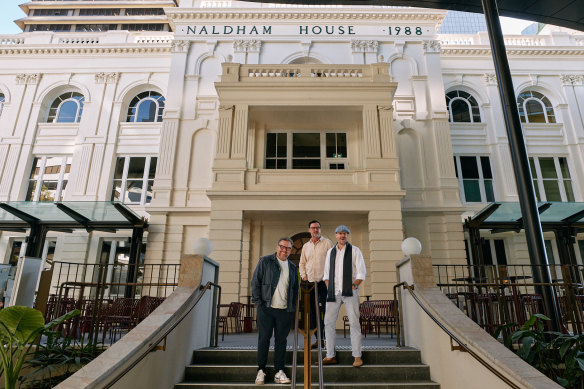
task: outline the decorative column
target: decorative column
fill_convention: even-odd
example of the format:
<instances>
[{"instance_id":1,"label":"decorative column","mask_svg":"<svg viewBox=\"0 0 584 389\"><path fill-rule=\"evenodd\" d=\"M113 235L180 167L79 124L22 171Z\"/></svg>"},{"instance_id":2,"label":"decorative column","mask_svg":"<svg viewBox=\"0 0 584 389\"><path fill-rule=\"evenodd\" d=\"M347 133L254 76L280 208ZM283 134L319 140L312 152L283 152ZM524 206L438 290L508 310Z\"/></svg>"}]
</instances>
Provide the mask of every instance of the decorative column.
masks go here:
<instances>
[{"instance_id":1,"label":"decorative column","mask_svg":"<svg viewBox=\"0 0 584 389\"><path fill-rule=\"evenodd\" d=\"M190 41L186 40L176 40L172 42L172 58L169 72L170 76L167 91L165 98L165 108L163 122L161 132L160 145L153 193L152 206L167 206L172 205L173 173L175 164L176 145L179 139L179 132L181 113L181 106L183 94L187 57L190 45Z\"/></svg>"},{"instance_id":2,"label":"decorative column","mask_svg":"<svg viewBox=\"0 0 584 389\"><path fill-rule=\"evenodd\" d=\"M484 73L483 78L489 99L491 101L489 122L493 123L491 128L494 130L496 147L493 150L493 160L501 161L501 163L492 165L495 169L495 177L496 182L503 183L503 188L498 192L505 197L497 197L503 201L517 201L517 189L513 171L505 168L512 165L508 140L505 130L505 126L504 117L497 87L497 81L495 73ZM488 113L484 109L483 113Z\"/></svg>"},{"instance_id":3,"label":"decorative column","mask_svg":"<svg viewBox=\"0 0 584 389\"><path fill-rule=\"evenodd\" d=\"M379 129L379 124L377 107L372 105L363 106L363 122L364 142L365 140L364 148L366 158L367 168L372 168L377 167L375 161L381 159L381 145Z\"/></svg>"},{"instance_id":4,"label":"decorative column","mask_svg":"<svg viewBox=\"0 0 584 389\"><path fill-rule=\"evenodd\" d=\"M19 87L20 95L15 90L13 97L15 101L20 100L18 104L22 107L32 107L32 109L22 109L12 128L6 123L2 123L2 149L0 149L0 168L2 172L0 176L0 200L18 199L20 194L18 192L19 188L14 186L14 182L20 182L20 180L15 180L15 177L28 177L29 172L24 171L28 166L28 160L33 143L36 136L37 124L40 111L40 104L34 101L38 85L42 77L41 73L34 73L30 74L20 74L16 75L16 83Z\"/></svg>"},{"instance_id":5,"label":"decorative column","mask_svg":"<svg viewBox=\"0 0 584 389\"><path fill-rule=\"evenodd\" d=\"M379 120L380 124L381 142L381 149L383 158L397 158L394 134L393 131L393 106L378 106Z\"/></svg>"}]
</instances>

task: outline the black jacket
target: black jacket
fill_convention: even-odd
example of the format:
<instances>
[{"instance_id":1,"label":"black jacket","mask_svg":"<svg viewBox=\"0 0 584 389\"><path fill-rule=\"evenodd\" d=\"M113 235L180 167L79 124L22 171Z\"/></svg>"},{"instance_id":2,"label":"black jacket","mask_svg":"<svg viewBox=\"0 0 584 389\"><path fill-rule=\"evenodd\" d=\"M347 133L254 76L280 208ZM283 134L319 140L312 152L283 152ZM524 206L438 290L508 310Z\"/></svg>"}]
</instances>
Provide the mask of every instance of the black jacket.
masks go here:
<instances>
[{"instance_id":1,"label":"black jacket","mask_svg":"<svg viewBox=\"0 0 584 389\"><path fill-rule=\"evenodd\" d=\"M281 271L280 266L277 261L279 261L275 253L261 258L254 272L251 283L252 289L252 301L257 306L270 306L272 297L278 283ZM298 298L299 286L299 275L296 265L288 260L289 268L289 284L287 296L287 306L286 310L289 312L295 312L296 304Z\"/></svg>"}]
</instances>

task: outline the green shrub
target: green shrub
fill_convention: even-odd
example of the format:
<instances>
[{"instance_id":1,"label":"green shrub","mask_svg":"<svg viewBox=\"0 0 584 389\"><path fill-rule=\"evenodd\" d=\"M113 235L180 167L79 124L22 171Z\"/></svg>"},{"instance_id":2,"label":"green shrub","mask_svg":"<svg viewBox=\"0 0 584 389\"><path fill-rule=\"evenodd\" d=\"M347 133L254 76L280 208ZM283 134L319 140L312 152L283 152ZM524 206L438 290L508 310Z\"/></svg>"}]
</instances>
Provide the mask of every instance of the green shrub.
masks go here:
<instances>
[{"instance_id":1,"label":"green shrub","mask_svg":"<svg viewBox=\"0 0 584 389\"><path fill-rule=\"evenodd\" d=\"M1 365L0 372L4 374L5 382L5 389L15 389L23 365L35 340L51 329L69 319L79 314L79 310L72 311L46 324L41 312L32 308L21 306L13 306L0 310L0 361Z\"/></svg>"},{"instance_id":2,"label":"green shrub","mask_svg":"<svg viewBox=\"0 0 584 389\"><path fill-rule=\"evenodd\" d=\"M531 365L564 387L571 389L584 389L584 334L572 335L549 331L544 331L545 326L544 322L551 320L543 314L535 314L510 336L503 336L505 345ZM514 323L510 323L497 329L494 335L497 339L501 332L515 325ZM519 346L517 350L513 347L514 343Z\"/></svg>"}]
</instances>

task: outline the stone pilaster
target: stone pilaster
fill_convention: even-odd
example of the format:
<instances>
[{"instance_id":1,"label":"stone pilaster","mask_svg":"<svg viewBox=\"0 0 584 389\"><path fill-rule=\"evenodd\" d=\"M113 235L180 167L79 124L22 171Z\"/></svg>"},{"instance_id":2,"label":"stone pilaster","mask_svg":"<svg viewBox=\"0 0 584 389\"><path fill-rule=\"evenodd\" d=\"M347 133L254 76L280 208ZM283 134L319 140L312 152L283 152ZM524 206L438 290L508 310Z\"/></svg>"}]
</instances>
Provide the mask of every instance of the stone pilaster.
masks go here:
<instances>
[{"instance_id":1,"label":"stone pilaster","mask_svg":"<svg viewBox=\"0 0 584 389\"><path fill-rule=\"evenodd\" d=\"M241 266L242 256L242 234L244 229L243 216L243 211L237 210L229 209L228 202L222 203L219 199L212 202L211 219L209 230L209 237L214 246L213 257L221 264L219 278L219 282L222 287L222 302L240 301Z\"/></svg>"}]
</instances>

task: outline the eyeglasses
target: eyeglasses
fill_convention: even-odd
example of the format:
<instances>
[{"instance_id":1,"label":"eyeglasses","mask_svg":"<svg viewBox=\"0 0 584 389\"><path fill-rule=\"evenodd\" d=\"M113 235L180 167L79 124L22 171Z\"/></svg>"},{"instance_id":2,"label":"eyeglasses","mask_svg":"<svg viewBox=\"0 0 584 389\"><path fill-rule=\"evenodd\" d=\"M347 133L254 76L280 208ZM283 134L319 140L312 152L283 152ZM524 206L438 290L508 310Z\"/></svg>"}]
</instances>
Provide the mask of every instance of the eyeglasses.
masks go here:
<instances>
[{"instance_id":1,"label":"eyeglasses","mask_svg":"<svg viewBox=\"0 0 584 389\"><path fill-rule=\"evenodd\" d=\"M278 245L280 249L285 250L292 250L292 249L291 245L290 247L282 245Z\"/></svg>"},{"instance_id":2,"label":"eyeglasses","mask_svg":"<svg viewBox=\"0 0 584 389\"><path fill-rule=\"evenodd\" d=\"M321 229L321 227L319 226L312 226L308 228L312 229Z\"/></svg>"}]
</instances>

